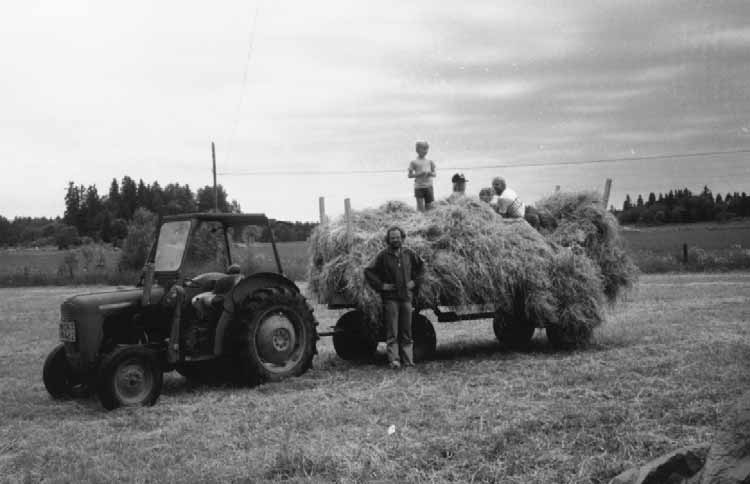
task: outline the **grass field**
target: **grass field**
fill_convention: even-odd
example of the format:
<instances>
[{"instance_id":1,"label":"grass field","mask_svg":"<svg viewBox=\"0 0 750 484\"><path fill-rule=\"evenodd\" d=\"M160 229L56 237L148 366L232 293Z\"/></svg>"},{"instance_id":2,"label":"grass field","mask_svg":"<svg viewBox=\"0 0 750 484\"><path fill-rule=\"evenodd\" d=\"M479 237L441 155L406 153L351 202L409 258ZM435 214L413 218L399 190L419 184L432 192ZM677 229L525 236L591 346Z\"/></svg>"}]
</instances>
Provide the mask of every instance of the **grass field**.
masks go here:
<instances>
[{"instance_id":1,"label":"grass field","mask_svg":"<svg viewBox=\"0 0 750 484\"><path fill-rule=\"evenodd\" d=\"M357 366L336 358L329 338L321 340L313 369L301 377L252 389L192 387L175 372L166 376L164 393L155 407L104 412L94 400L52 402L41 383L41 368L46 353L56 345L58 306L64 297L81 291L76 287L0 289L0 409L0 482L257 482L286 480L301 482L406 482L603 483L622 470L684 445L711 440L721 416L750 383L750 273L735 273L645 276L626 302L613 309L591 349L573 352L549 352L543 334L536 334L533 349L523 354L499 351L488 321L438 324L438 355L413 371L392 372L383 363ZM339 313L316 306L316 314L323 327L334 324Z\"/></svg>"},{"instance_id":2,"label":"grass field","mask_svg":"<svg viewBox=\"0 0 750 484\"><path fill-rule=\"evenodd\" d=\"M750 221L719 224L713 223L700 223L669 226L643 227L626 227L622 232L630 247L633 251L648 250L659 252L668 252L679 253L682 249L682 245L686 243L690 246L696 246L706 250L720 250L730 248L738 245L745 248L750 248Z\"/></svg>"},{"instance_id":3,"label":"grass field","mask_svg":"<svg viewBox=\"0 0 750 484\"><path fill-rule=\"evenodd\" d=\"M631 255L636 263L643 272L659 272L750 269L750 220L718 224L714 223L704 223L651 227L627 227L622 232ZM683 261L683 243L688 245L688 263Z\"/></svg>"}]
</instances>

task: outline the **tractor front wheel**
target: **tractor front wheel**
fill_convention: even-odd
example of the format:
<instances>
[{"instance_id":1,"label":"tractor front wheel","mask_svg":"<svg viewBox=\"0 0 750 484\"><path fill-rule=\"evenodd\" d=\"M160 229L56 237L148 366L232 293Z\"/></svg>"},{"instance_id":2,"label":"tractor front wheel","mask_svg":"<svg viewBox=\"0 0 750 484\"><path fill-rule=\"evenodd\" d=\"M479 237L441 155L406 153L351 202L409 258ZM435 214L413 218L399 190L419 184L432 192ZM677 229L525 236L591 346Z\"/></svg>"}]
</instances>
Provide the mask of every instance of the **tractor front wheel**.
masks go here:
<instances>
[{"instance_id":1,"label":"tractor front wheel","mask_svg":"<svg viewBox=\"0 0 750 484\"><path fill-rule=\"evenodd\" d=\"M414 312L412 318L412 326L413 354L415 362L423 361L432 357L436 350L436 333L433 325L428 318L418 313Z\"/></svg>"},{"instance_id":2,"label":"tractor front wheel","mask_svg":"<svg viewBox=\"0 0 750 484\"><path fill-rule=\"evenodd\" d=\"M334 348L338 356L344 360L351 361L367 362L372 361L376 352L378 343L378 339L370 324L368 324L367 316L361 310L352 310L340 317L336 324L333 336L333 342Z\"/></svg>"},{"instance_id":3,"label":"tractor front wheel","mask_svg":"<svg viewBox=\"0 0 750 484\"><path fill-rule=\"evenodd\" d=\"M75 389L79 387L82 383L75 375L66 357L64 345L60 344L49 354L45 360L43 368L43 381L46 389L51 396L56 399L61 399L75 395Z\"/></svg>"},{"instance_id":4,"label":"tractor front wheel","mask_svg":"<svg viewBox=\"0 0 750 484\"><path fill-rule=\"evenodd\" d=\"M246 382L253 385L269 381L279 381L289 377L301 375L312 366L312 360L316 351L317 334L315 327L316 323L311 309L302 295L285 287L274 287L259 290L252 294L241 310L242 334L240 357L240 365Z\"/></svg>"},{"instance_id":5,"label":"tractor front wheel","mask_svg":"<svg viewBox=\"0 0 750 484\"><path fill-rule=\"evenodd\" d=\"M111 410L121 406L149 406L154 405L161 392L163 380L162 370L155 351L142 346L126 346L117 348L103 359L98 378L97 393L104 409Z\"/></svg>"}]
</instances>

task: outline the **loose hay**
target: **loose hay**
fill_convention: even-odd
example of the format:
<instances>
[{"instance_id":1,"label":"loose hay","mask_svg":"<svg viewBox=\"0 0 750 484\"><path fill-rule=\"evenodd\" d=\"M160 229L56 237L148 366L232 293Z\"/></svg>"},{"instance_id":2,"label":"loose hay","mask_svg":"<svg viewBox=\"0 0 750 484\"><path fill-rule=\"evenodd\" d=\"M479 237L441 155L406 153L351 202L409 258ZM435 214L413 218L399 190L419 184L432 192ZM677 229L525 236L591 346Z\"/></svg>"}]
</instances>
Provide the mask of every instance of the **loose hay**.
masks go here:
<instances>
[{"instance_id":1,"label":"loose hay","mask_svg":"<svg viewBox=\"0 0 750 484\"><path fill-rule=\"evenodd\" d=\"M549 240L563 246L572 248L575 252L585 254L599 266L603 279L604 293L611 303L615 301L624 289L630 288L636 279L638 271L635 265L626 253L623 240L620 235L619 225L614 215L605 209L597 192L562 193L558 192L537 202L537 208L550 212L554 218L559 220L557 228L548 236Z\"/></svg>"},{"instance_id":2,"label":"loose hay","mask_svg":"<svg viewBox=\"0 0 750 484\"><path fill-rule=\"evenodd\" d=\"M598 205L598 199L591 194L563 194L559 193L540 201L538 207L547 211L559 221L558 227L550 233L540 234L522 219L503 219L486 204L470 197L438 202L432 210L420 213L400 202L389 202L377 209L369 209L352 212L352 244L348 247L345 221L341 218L319 225L310 238L309 289L322 301L329 301L338 293L375 321L381 320L380 298L365 282L363 269L385 245L384 232L387 226L398 225L408 234L404 243L425 260L426 271L418 302L421 307L479 305L492 305L501 314L523 319L536 327L553 326L571 342L584 342L601 322L604 297L614 300L623 288L631 284L635 274L632 263L622 250L616 220Z\"/></svg>"}]
</instances>

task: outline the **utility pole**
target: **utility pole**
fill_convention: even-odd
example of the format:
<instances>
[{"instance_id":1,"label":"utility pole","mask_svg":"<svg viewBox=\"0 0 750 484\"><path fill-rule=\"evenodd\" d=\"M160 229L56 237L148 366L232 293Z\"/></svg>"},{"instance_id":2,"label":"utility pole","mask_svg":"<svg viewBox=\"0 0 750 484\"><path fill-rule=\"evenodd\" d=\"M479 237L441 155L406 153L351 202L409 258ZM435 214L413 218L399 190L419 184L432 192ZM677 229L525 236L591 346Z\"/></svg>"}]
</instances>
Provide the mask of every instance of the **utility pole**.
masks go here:
<instances>
[{"instance_id":1,"label":"utility pole","mask_svg":"<svg viewBox=\"0 0 750 484\"><path fill-rule=\"evenodd\" d=\"M610 194L612 183L612 179L608 178L607 178L605 182L605 184L603 196L603 201L604 209L608 211L608 206Z\"/></svg>"},{"instance_id":2,"label":"utility pole","mask_svg":"<svg viewBox=\"0 0 750 484\"><path fill-rule=\"evenodd\" d=\"M214 211L218 213L218 192L217 185L216 166L215 145L213 141L211 143L212 160L213 164L213 178L214 200Z\"/></svg>"}]
</instances>

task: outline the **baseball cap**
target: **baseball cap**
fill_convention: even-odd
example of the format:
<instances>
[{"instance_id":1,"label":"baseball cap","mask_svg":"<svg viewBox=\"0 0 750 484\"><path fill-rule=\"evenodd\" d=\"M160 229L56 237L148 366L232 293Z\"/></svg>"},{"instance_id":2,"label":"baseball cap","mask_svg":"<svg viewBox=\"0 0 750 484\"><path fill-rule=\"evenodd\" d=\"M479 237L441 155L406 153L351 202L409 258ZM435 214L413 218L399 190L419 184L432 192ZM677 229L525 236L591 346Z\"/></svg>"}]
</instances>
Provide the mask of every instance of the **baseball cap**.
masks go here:
<instances>
[{"instance_id":1,"label":"baseball cap","mask_svg":"<svg viewBox=\"0 0 750 484\"><path fill-rule=\"evenodd\" d=\"M462 182L466 182L468 181L465 177L463 173L457 173L453 175L452 180L453 183Z\"/></svg>"}]
</instances>

